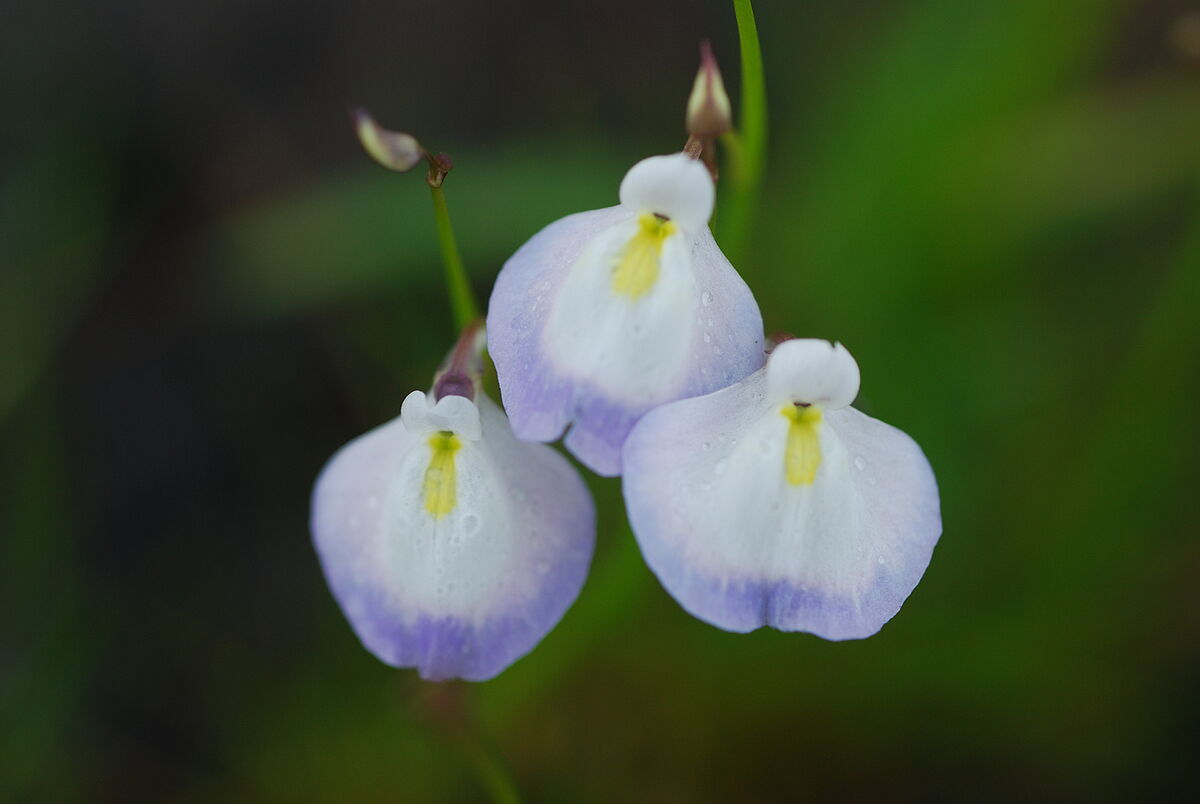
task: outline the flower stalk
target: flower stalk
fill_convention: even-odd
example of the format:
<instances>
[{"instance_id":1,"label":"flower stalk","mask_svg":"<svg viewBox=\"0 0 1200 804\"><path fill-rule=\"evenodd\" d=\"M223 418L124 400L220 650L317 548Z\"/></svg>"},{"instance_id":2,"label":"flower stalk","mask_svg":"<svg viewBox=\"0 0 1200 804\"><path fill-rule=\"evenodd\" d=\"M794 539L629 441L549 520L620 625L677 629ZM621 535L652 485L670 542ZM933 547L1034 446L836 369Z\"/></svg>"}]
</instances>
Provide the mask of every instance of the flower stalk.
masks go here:
<instances>
[{"instance_id":1,"label":"flower stalk","mask_svg":"<svg viewBox=\"0 0 1200 804\"><path fill-rule=\"evenodd\" d=\"M735 263L743 261L757 212L764 169L767 138L767 104L762 54L751 0L733 0L738 29L741 66L741 102L738 131L723 135L721 139L729 152L732 170L728 194L722 201L717 239L726 255Z\"/></svg>"},{"instance_id":2,"label":"flower stalk","mask_svg":"<svg viewBox=\"0 0 1200 804\"><path fill-rule=\"evenodd\" d=\"M365 109L353 109L351 115L359 140L365 151L380 165L394 172L404 173L412 170L423 158L427 164L426 181L431 191L438 239L452 312L456 327L460 331L481 317L455 237L443 188L444 180L453 167L453 160L445 153L434 153L424 148L417 139L408 133L388 130L379 125Z\"/></svg>"},{"instance_id":3,"label":"flower stalk","mask_svg":"<svg viewBox=\"0 0 1200 804\"><path fill-rule=\"evenodd\" d=\"M444 192L440 180L435 184L431 178L429 183L432 196L438 239L451 306L456 328L462 330L470 324L480 318L480 312L474 296L456 240Z\"/></svg>"}]
</instances>

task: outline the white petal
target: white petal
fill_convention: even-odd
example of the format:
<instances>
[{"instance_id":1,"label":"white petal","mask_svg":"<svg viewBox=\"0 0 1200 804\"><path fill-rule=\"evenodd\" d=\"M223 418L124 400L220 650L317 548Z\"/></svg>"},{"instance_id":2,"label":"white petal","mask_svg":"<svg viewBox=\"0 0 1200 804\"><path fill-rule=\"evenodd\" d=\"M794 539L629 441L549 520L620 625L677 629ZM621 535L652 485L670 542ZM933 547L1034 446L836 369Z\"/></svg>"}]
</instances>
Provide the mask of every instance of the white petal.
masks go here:
<instances>
[{"instance_id":1,"label":"white petal","mask_svg":"<svg viewBox=\"0 0 1200 804\"><path fill-rule=\"evenodd\" d=\"M591 556L595 518L589 493L576 472L561 455L542 445L517 442L501 412L487 397L480 397L481 439L464 441L454 456L456 500L451 511L435 516L427 509L424 486L432 452L428 437L413 435L399 418L351 442L328 463L314 490L312 530L329 583L360 639L380 659L396 666L416 666L425 678L489 678L530 650L555 623L578 594Z\"/></svg>"},{"instance_id":2,"label":"white petal","mask_svg":"<svg viewBox=\"0 0 1200 804\"><path fill-rule=\"evenodd\" d=\"M638 231L638 220L626 220L595 236L571 268L549 315L544 336L547 353L555 363L566 368L576 380L589 382L609 390L610 397L623 402L636 402L656 396L661 390L678 384L689 368L686 358L693 339L698 296L689 236L679 231L665 239L658 261L659 273L651 288L636 300L619 294L613 290L613 267Z\"/></svg>"},{"instance_id":3,"label":"white petal","mask_svg":"<svg viewBox=\"0 0 1200 804\"><path fill-rule=\"evenodd\" d=\"M857 363L843 345L819 339L792 339L780 343L772 352L767 363L768 389L772 401L788 401L819 405L827 409L837 409L851 404L859 392L860 374Z\"/></svg>"},{"instance_id":4,"label":"white petal","mask_svg":"<svg viewBox=\"0 0 1200 804\"><path fill-rule=\"evenodd\" d=\"M521 438L548 441L558 438L570 424L565 445L592 470L608 476L620 473L620 448L631 427L646 411L663 402L708 393L743 378L763 365L762 320L751 292L720 251L706 226L696 236L679 231L664 241L659 278L651 290L637 299L613 296L611 258L615 249L623 248L638 225L637 216L621 206L569 216L549 226L522 246L500 272L490 302L487 322L489 346L513 429ZM684 304L680 296L690 289L690 297Z\"/></svg>"},{"instance_id":5,"label":"white petal","mask_svg":"<svg viewBox=\"0 0 1200 804\"><path fill-rule=\"evenodd\" d=\"M687 231L694 233L706 228L713 209L714 199L714 186L708 171L700 162L681 153L646 158L634 165L628 172L621 183L619 193L621 204L634 212L647 211L663 215L677 222Z\"/></svg>"},{"instance_id":6,"label":"white petal","mask_svg":"<svg viewBox=\"0 0 1200 804\"><path fill-rule=\"evenodd\" d=\"M464 397L451 395L434 403L432 396L420 391L413 391L403 401L401 409L401 419L411 434L419 435L442 431L451 431L468 440L474 441L480 439L481 431L479 411L472 401Z\"/></svg>"},{"instance_id":7,"label":"white petal","mask_svg":"<svg viewBox=\"0 0 1200 804\"><path fill-rule=\"evenodd\" d=\"M821 461L812 484L794 486L787 478L784 459L789 422L767 392L767 379L762 371L737 386L706 396L664 405L644 417L631 434L624 449L624 490L631 522L646 559L670 593L691 613L728 630L748 631L766 624L784 630L805 630L830 639L863 638L875 632L896 613L922 575L941 530L936 485L927 461L910 437L851 408L826 412L819 428Z\"/></svg>"},{"instance_id":8,"label":"white petal","mask_svg":"<svg viewBox=\"0 0 1200 804\"><path fill-rule=\"evenodd\" d=\"M474 403L465 397L454 395L449 395L437 401L430 412L429 421L440 431L451 431L468 440L476 441L481 438L480 412Z\"/></svg>"}]
</instances>

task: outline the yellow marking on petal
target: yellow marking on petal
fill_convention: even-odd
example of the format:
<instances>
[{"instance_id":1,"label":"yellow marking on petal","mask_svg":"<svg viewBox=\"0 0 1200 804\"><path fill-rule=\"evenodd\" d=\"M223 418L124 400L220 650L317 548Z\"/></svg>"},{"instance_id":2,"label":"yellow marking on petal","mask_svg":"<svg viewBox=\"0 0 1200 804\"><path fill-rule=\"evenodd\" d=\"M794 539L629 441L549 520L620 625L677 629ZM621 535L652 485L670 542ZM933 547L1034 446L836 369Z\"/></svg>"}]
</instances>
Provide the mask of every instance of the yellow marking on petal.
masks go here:
<instances>
[{"instance_id":1,"label":"yellow marking on petal","mask_svg":"<svg viewBox=\"0 0 1200 804\"><path fill-rule=\"evenodd\" d=\"M440 431L430 437L428 443L432 451L430 461L424 477L423 489L426 509L436 520L452 512L456 504L457 483L455 461L455 453L463 447L462 441L451 431Z\"/></svg>"},{"instance_id":2,"label":"yellow marking on petal","mask_svg":"<svg viewBox=\"0 0 1200 804\"><path fill-rule=\"evenodd\" d=\"M676 225L672 221L644 211L638 218L639 229L629 242L615 267L612 279L612 288L615 293L635 300L649 291L657 280L660 270L660 257L665 240L676 232Z\"/></svg>"},{"instance_id":3,"label":"yellow marking on petal","mask_svg":"<svg viewBox=\"0 0 1200 804\"><path fill-rule=\"evenodd\" d=\"M814 406L803 407L794 405L789 405L781 409L781 414L790 420L785 455L785 469L788 482L796 486L812 484L822 459L819 436L819 426L822 419L822 412Z\"/></svg>"}]
</instances>

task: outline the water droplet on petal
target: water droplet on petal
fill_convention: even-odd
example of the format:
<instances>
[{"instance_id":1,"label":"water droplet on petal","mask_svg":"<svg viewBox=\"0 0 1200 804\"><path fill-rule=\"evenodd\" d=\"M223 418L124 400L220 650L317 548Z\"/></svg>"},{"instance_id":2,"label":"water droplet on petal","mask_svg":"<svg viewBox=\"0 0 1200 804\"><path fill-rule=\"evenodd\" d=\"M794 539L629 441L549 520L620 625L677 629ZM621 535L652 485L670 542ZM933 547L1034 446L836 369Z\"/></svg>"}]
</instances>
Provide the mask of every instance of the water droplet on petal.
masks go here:
<instances>
[{"instance_id":1,"label":"water droplet on petal","mask_svg":"<svg viewBox=\"0 0 1200 804\"><path fill-rule=\"evenodd\" d=\"M864 457L860 455L854 457L854 465L860 472L866 468L866 461Z\"/></svg>"},{"instance_id":2,"label":"water droplet on petal","mask_svg":"<svg viewBox=\"0 0 1200 804\"><path fill-rule=\"evenodd\" d=\"M710 343L712 339L711 334L707 332L703 333L703 339L705 343Z\"/></svg>"},{"instance_id":3,"label":"water droplet on petal","mask_svg":"<svg viewBox=\"0 0 1200 804\"><path fill-rule=\"evenodd\" d=\"M713 297L711 293L707 291L704 291L701 296L701 301L703 306L707 307L711 305L713 300Z\"/></svg>"}]
</instances>

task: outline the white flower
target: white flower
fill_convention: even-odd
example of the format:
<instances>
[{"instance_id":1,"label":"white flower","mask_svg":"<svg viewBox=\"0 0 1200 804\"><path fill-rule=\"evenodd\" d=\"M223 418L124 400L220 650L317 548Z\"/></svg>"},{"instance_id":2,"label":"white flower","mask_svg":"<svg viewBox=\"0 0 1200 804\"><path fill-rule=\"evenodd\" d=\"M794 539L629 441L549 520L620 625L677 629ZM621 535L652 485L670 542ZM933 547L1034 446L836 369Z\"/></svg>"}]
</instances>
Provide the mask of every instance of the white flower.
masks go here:
<instances>
[{"instance_id":1,"label":"white flower","mask_svg":"<svg viewBox=\"0 0 1200 804\"><path fill-rule=\"evenodd\" d=\"M505 407L518 437L551 442L571 426L564 443L591 469L606 476L621 472L620 448L634 423L651 408L669 401L711 392L747 376L763 364L762 322L752 294L718 248L707 226L715 191L704 166L682 154L646 158L631 169L620 186L619 206L572 215L548 226L519 249L500 272L488 309L489 348L497 370Z\"/></svg>"},{"instance_id":2,"label":"white flower","mask_svg":"<svg viewBox=\"0 0 1200 804\"><path fill-rule=\"evenodd\" d=\"M651 411L635 428L624 446L624 491L631 522L645 558L669 592L691 613L729 631L748 631L765 625L788 631L807 631L834 640L869 637L896 613L922 576L942 529L935 478L921 449L904 433L849 407L859 389L859 367L844 347L819 340L787 340L774 349L765 368L740 383L709 395L668 404Z\"/></svg>"},{"instance_id":3,"label":"white flower","mask_svg":"<svg viewBox=\"0 0 1200 804\"><path fill-rule=\"evenodd\" d=\"M478 404L463 396L448 395L437 401L416 390L403 401L401 416L349 443L332 458L319 477L313 494L312 525L314 540L331 589L363 644L384 662L399 667L416 667L426 679L488 679L528 652L554 626L578 595L589 565L595 537L592 499L578 474L562 456L546 446L517 441L499 407L480 394Z\"/></svg>"}]
</instances>

